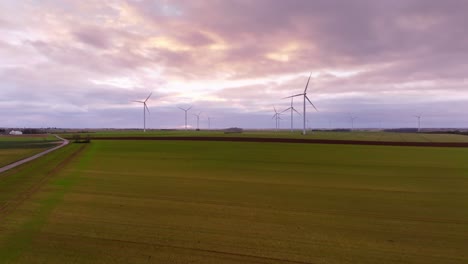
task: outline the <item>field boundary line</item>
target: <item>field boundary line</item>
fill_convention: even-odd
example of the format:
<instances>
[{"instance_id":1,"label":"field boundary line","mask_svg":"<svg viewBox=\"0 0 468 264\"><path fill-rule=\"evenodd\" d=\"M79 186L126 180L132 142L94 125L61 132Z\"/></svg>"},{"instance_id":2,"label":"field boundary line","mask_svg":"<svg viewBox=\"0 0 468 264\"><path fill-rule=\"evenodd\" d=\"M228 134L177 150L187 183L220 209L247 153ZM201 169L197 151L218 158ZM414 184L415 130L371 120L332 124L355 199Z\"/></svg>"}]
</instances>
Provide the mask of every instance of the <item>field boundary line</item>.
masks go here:
<instances>
[{"instance_id":1,"label":"field boundary line","mask_svg":"<svg viewBox=\"0 0 468 264\"><path fill-rule=\"evenodd\" d=\"M62 140L61 144L55 147L51 148L39 153L27 158L17 161L0 168L0 174L6 171L10 170L19 166L26 163L41 157L49 153L59 149L69 144L69 141L57 135L53 135L60 140Z\"/></svg>"},{"instance_id":2,"label":"field boundary line","mask_svg":"<svg viewBox=\"0 0 468 264\"><path fill-rule=\"evenodd\" d=\"M318 144L348 145L380 146L398 146L409 147L407 146L416 147L439 147L468 148L468 142L406 142L384 141L371 141L349 140L338 140L316 139L307 139L285 138L270 138L248 137L207 137L203 136L197 137L184 137L172 136L166 137L162 136L152 137L115 137L92 137L93 140L149 140L172 141L205 141L228 142L243 142L266 143L295 143Z\"/></svg>"}]
</instances>

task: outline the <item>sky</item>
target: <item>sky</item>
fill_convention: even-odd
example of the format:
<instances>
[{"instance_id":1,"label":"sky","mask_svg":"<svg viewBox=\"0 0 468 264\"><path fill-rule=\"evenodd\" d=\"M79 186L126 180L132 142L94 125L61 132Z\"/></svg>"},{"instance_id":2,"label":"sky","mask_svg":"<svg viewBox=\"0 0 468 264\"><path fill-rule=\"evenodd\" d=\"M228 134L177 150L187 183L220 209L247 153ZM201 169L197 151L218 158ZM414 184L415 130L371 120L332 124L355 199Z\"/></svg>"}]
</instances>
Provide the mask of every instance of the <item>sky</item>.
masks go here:
<instances>
[{"instance_id":1,"label":"sky","mask_svg":"<svg viewBox=\"0 0 468 264\"><path fill-rule=\"evenodd\" d=\"M351 126L350 116L356 116L355 128L375 127L379 128L414 127L418 124L415 115L422 115L421 127L468 127L468 1L460 0L254 0L101 0L26 0L18 1L0 0L0 127L127 128L141 128L143 124L143 106L132 100L143 100L152 92L148 105L147 126L154 129L181 128L184 124L184 112L176 108L194 106L189 113L189 126L196 127L196 114L201 112L200 128L207 128L210 116L212 128L240 127L245 128L274 128L273 108L280 110L288 108L292 101L282 98L303 92L309 76L308 96L319 111L307 106L308 128L347 128ZM290 113L285 112L280 123L282 128L290 127ZM294 115L294 127L302 126L302 116ZM302 101L297 97L293 105L302 114Z\"/></svg>"}]
</instances>

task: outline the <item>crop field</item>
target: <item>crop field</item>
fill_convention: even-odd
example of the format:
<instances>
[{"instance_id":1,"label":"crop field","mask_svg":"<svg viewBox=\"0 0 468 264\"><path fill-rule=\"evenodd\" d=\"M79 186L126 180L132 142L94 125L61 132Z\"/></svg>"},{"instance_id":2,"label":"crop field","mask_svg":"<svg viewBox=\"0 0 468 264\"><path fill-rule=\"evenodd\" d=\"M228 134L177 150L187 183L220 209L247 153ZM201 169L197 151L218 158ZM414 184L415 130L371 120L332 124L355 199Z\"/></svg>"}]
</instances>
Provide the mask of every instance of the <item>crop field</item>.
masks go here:
<instances>
[{"instance_id":1,"label":"crop field","mask_svg":"<svg viewBox=\"0 0 468 264\"><path fill-rule=\"evenodd\" d=\"M378 263L468 263L468 148L396 147L306 144L176 141L96 141L89 144L73 144L14 170L0 175L0 259L5 263Z\"/></svg>"},{"instance_id":2,"label":"crop field","mask_svg":"<svg viewBox=\"0 0 468 264\"><path fill-rule=\"evenodd\" d=\"M14 162L34 155L56 145L57 138L47 135L42 135L40 136L0 136L0 167L7 165Z\"/></svg>"}]
</instances>

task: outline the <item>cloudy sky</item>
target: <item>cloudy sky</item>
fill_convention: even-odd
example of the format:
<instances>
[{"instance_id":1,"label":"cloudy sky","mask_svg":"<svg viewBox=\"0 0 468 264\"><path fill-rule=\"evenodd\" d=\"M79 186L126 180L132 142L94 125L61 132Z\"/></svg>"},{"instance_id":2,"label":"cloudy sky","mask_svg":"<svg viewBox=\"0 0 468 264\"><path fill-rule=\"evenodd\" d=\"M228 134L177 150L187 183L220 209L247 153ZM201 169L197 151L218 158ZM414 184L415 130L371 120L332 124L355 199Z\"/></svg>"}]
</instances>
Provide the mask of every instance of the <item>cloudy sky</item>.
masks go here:
<instances>
[{"instance_id":1,"label":"cloudy sky","mask_svg":"<svg viewBox=\"0 0 468 264\"><path fill-rule=\"evenodd\" d=\"M148 102L151 113L148 117L148 126L152 128L174 128L183 126L184 114L176 108L193 105L188 124L195 125L193 113L202 112L200 127L207 127L207 116L212 117L212 127L274 128L273 108L286 109L291 102L280 98L302 92L311 72L308 95L320 112L316 112L308 105L308 119L311 127L350 127L350 115L357 116L356 127L415 127L417 114L423 114L422 124L426 127L468 127L468 0L438 0L288 0L141 0L79 0L73 1L51 0L0 1L0 127L134 128L142 126L142 105L130 101L143 99L152 91L153 95ZM289 115L284 115L281 126L289 126ZM294 105L302 113L301 102L298 98ZM296 116L295 126L301 125L300 117Z\"/></svg>"}]
</instances>

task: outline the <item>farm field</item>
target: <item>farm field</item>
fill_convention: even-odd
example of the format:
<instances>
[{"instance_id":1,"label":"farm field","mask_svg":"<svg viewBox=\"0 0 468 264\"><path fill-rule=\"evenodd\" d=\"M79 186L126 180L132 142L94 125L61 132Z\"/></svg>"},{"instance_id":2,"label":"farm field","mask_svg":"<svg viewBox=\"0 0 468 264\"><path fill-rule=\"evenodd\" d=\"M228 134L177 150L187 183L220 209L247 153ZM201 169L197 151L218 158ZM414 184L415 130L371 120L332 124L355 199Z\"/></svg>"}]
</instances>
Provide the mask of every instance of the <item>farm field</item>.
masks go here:
<instances>
[{"instance_id":1,"label":"farm field","mask_svg":"<svg viewBox=\"0 0 468 264\"><path fill-rule=\"evenodd\" d=\"M57 140L54 136L46 135L41 135L37 136L0 136L0 167L7 165L14 162L34 155L56 145Z\"/></svg>"},{"instance_id":2,"label":"farm field","mask_svg":"<svg viewBox=\"0 0 468 264\"><path fill-rule=\"evenodd\" d=\"M468 142L468 136L464 135L446 134L412 133L379 132L367 131L345 132L318 131L310 132L306 135L301 135L300 131L291 132L289 131L246 131L242 133L236 133L226 134L222 131L195 131L171 130L167 131L161 130L151 130L145 133L141 131L100 131L89 133L92 138L109 137L195 137L201 136L206 137L247 137L270 138L286 138L311 139L334 140L347 140L370 141L410 142ZM74 134L70 133L61 135L71 139ZM82 135L88 135L86 132Z\"/></svg>"},{"instance_id":3,"label":"farm field","mask_svg":"<svg viewBox=\"0 0 468 264\"><path fill-rule=\"evenodd\" d=\"M468 148L431 148L268 143L145 141L94 141L89 144L74 144L0 176L0 259L7 263L425 263L468 263Z\"/></svg>"}]
</instances>

